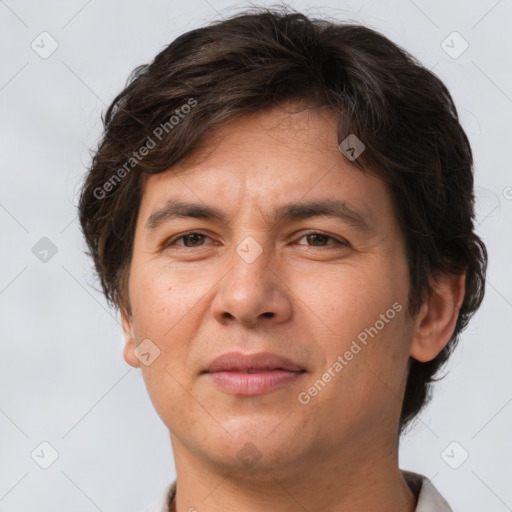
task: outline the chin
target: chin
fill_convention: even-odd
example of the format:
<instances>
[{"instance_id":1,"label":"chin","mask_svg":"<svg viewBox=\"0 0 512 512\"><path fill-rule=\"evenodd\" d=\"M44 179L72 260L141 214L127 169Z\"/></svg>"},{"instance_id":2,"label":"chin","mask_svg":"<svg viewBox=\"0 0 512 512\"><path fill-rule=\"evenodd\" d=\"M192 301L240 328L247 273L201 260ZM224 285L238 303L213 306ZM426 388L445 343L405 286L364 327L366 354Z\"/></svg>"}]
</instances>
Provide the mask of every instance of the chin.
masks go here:
<instances>
[{"instance_id":1,"label":"chin","mask_svg":"<svg viewBox=\"0 0 512 512\"><path fill-rule=\"evenodd\" d=\"M209 454L215 461L232 469L249 470L277 470L288 465L293 462L291 455L299 456L300 450L304 448L304 437L298 445L296 444L297 436L293 437L292 433L281 423L283 416L277 422L275 418L266 418L258 421L251 417L242 419L233 419L223 425L229 433L217 434L208 444L215 447L214 452Z\"/></svg>"}]
</instances>

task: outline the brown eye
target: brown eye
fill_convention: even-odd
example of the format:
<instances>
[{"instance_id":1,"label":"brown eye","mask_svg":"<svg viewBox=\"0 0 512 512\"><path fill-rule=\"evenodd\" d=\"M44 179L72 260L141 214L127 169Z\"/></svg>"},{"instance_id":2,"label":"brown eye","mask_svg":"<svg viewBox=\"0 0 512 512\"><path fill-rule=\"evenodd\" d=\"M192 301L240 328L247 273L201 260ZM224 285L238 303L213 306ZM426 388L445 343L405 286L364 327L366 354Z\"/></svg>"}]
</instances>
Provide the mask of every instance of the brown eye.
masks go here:
<instances>
[{"instance_id":1,"label":"brown eye","mask_svg":"<svg viewBox=\"0 0 512 512\"><path fill-rule=\"evenodd\" d=\"M204 240L204 235L195 233L192 233L184 236L183 238L184 242L190 242L190 245L186 243L184 243L185 246L190 247L194 247L198 245L202 245L199 243Z\"/></svg>"},{"instance_id":2,"label":"brown eye","mask_svg":"<svg viewBox=\"0 0 512 512\"><path fill-rule=\"evenodd\" d=\"M165 247L167 247L175 245L182 246L189 248L200 247L202 246L205 238L210 238L205 235L201 233L195 232L191 232L180 236L168 242ZM180 239L184 243L177 243Z\"/></svg>"},{"instance_id":3,"label":"brown eye","mask_svg":"<svg viewBox=\"0 0 512 512\"><path fill-rule=\"evenodd\" d=\"M306 235L306 238L310 244L317 246L319 245L321 246L325 245L325 243L330 237L327 236L322 234L309 234L311 235Z\"/></svg>"},{"instance_id":4,"label":"brown eye","mask_svg":"<svg viewBox=\"0 0 512 512\"><path fill-rule=\"evenodd\" d=\"M338 240L331 236L323 233L317 232L311 232L313 233L308 233L302 236L299 240L306 239L308 244L298 244L301 245L309 245L313 247L322 247L330 245L335 245L333 246L340 245L348 245L345 241ZM333 243L328 243L329 239L333 241Z\"/></svg>"}]
</instances>

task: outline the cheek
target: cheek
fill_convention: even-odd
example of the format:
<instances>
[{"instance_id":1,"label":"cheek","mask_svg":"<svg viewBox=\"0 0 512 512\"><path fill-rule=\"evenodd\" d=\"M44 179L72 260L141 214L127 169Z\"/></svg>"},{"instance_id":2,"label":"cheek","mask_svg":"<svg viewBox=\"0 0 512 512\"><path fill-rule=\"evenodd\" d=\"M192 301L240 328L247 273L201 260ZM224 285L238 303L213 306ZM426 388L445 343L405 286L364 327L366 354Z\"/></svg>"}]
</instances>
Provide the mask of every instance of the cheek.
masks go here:
<instances>
[{"instance_id":1,"label":"cheek","mask_svg":"<svg viewBox=\"0 0 512 512\"><path fill-rule=\"evenodd\" d=\"M195 281L191 279L183 279L168 269L157 268L147 263L142 272L132 272L130 283L130 293L134 323L134 334L138 343L148 338L158 347L159 355L150 365L141 364L141 370L149 396L157 412L165 424L171 425L169 404L172 404L173 410L186 412L186 404L190 405L189 390L186 371L191 341L194 337L195 321L194 309L200 299L201 290L194 286Z\"/></svg>"},{"instance_id":2,"label":"cheek","mask_svg":"<svg viewBox=\"0 0 512 512\"><path fill-rule=\"evenodd\" d=\"M187 273L181 273L177 270L172 271L167 266L146 264L143 271L133 274L130 284L131 299L137 337L152 337L164 345L172 344L174 339L173 333L181 330L192 322L194 317L193 312L198 305L208 289L208 280L195 278Z\"/></svg>"},{"instance_id":3,"label":"cheek","mask_svg":"<svg viewBox=\"0 0 512 512\"><path fill-rule=\"evenodd\" d=\"M332 391L349 397L355 408L358 403L373 402L381 398L383 393L392 396L399 392L408 358L411 333L406 313L408 292L408 283L403 274L407 268L397 263L392 267L387 261L380 264L337 267L318 276L301 277L294 285L298 295L305 297L307 315L314 320L321 331L317 331L316 342L322 354L323 368L313 377L320 378L324 370L332 366L339 356L343 358L343 370L336 373L344 378L336 379Z\"/></svg>"},{"instance_id":4,"label":"cheek","mask_svg":"<svg viewBox=\"0 0 512 512\"><path fill-rule=\"evenodd\" d=\"M408 352L407 347L408 331L404 307L397 313L391 306L382 310L388 323L373 314L362 313L356 307L352 317L345 317L339 320L338 336L331 335L331 339L322 341L325 359L325 365L311 377L301 391L305 393L300 399L310 401L308 405L302 406L311 418L322 418L324 439L333 439L339 437L340 431L346 432L348 437L361 435L360 429L377 431L381 428L392 428L399 415L401 407L401 399L407 373ZM385 427L382 422L384 417L390 422Z\"/></svg>"},{"instance_id":5,"label":"cheek","mask_svg":"<svg viewBox=\"0 0 512 512\"><path fill-rule=\"evenodd\" d=\"M295 272L290 275L289 286L293 293L297 307L304 310L304 314L313 319L325 333L326 348L342 348L366 328L370 328L378 321L379 332L385 324L387 331L397 312L392 306L397 302L404 311L408 288L404 285L402 276L393 271L387 263L380 265L372 261L365 265L355 265L345 264L323 268L321 272ZM383 321L380 315L384 315Z\"/></svg>"}]
</instances>

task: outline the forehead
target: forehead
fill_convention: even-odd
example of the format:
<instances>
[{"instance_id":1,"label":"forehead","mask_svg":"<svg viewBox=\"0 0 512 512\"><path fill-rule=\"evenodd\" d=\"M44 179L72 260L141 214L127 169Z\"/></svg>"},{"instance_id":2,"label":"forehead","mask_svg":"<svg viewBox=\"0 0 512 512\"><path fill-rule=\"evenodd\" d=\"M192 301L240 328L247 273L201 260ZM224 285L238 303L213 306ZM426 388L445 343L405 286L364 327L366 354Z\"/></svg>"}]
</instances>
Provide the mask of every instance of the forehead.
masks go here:
<instances>
[{"instance_id":1,"label":"forehead","mask_svg":"<svg viewBox=\"0 0 512 512\"><path fill-rule=\"evenodd\" d=\"M340 199L367 213L369 217L377 218L383 214L382 208L392 215L388 189L382 180L368 172L357 169L345 159L338 148L337 135L337 119L332 111L295 108L295 113L279 108L243 116L223 125L207 139L201 149L163 173L149 176L144 185L140 214L141 220L147 220L157 208L162 208L169 199L179 199L216 206L230 214L229 209L233 207L238 210L245 202L269 212L282 203L329 199Z\"/></svg>"}]
</instances>

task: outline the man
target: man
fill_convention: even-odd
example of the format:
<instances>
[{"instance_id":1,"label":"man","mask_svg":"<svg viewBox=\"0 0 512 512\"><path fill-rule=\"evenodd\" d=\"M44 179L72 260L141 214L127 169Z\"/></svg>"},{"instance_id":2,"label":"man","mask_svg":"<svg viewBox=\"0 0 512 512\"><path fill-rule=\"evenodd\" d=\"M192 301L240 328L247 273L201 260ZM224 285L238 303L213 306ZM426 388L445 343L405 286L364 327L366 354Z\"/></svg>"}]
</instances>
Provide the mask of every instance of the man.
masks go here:
<instances>
[{"instance_id":1,"label":"man","mask_svg":"<svg viewBox=\"0 0 512 512\"><path fill-rule=\"evenodd\" d=\"M148 65L139 67L107 111L104 134L80 196L80 221L107 299L120 310L125 338L124 356L128 364L141 369L152 402L170 432L177 475L154 510L209 511L450 511L448 504L425 477L398 469L398 437L426 403L431 379L453 350L459 335L482 301L487 257L485 247L473 230L473 157L450 94L439 79L385 37L365 27L310 19L300 13L257 9L180 36Z\"/></svg>"}]
</instances>

